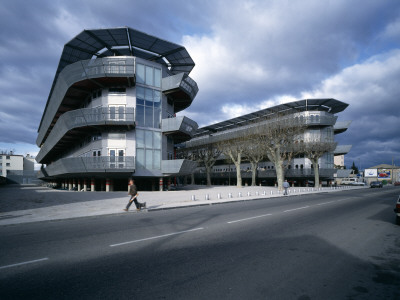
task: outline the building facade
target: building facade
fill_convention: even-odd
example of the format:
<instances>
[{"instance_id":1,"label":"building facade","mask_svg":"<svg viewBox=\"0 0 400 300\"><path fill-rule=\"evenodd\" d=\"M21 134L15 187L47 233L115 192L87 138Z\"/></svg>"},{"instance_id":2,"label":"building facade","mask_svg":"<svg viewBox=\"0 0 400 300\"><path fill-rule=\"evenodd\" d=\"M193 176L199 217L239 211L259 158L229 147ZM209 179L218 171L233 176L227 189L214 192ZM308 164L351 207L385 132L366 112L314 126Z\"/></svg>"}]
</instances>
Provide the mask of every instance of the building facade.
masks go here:
<instances>
[{"instance_id":1,"label":"building facade","mask_svg":"<svg viewBox=\"0 0 400 300\"><path fill-rule=\"evenodd\" d=\"M42 165L39 178L43 180L55 182L68 189L91 190L126 190L128 177L134 177L139 183L141 189L157 190L167 178L191 173L195 167L195 162L183 159L176 159L173 145L190 139L198 127L197 123L186 117L176 117L176 113L190 106L198 91L197 83L188 76L195 64L184 47L127 27L106 29L84 30L64 46L56 73L38 130L37 145L41 148L35 160Z\"/></svg>"},{"instance_id":2,"label":"building facade","mask_svg":"<svg viewBox=\"0 0 400 300\"><path fill-rule=\"evenodd\" d=\"M29 184L37 182L36 177L34 171L34 158L28 154L26 156L14 154L11 150L9 153L0 153L0 176L4 177L4 182L24 184Z\"/></svg>"},{"instance_id":3,"label":"building facade","mask_svg":"<svg viewBox=\"0 0 400 300\"><path fill-rule=\"evenodd\" d=\"M351 122L337 122L337 114L347 108L348 104L335 99L307 99L279 105L201 128L200 127L192 139L181 146L186 149L206 147L213 143L221 143L240 135L240 132L246 132L251 127L257 127L260 123L266 122L266 118L273 118L283 113L299 120L306 125L306 129L301 140L307 140L334 141L334 136L346 131ZM299 185L304 185L308 182L314 180L314 171L311 161L304 155L298 154L288 163L285 173L285 178ZM221 154L212 169L211 179L213 184L236 184L236 166ZM334 151L325 153L319 160L319 172L321 180L330 181L334 180L334 175L336 171L333 158L337 155L344 155L351 149L351 145L338 145ZM274 185L276 181L276 173L274 163L264 160L259 163L256 178L256 184ZM250 185L252 176L250 164L244 156L241 165L241 173L243 184ZM205 167L200 166L196 169L194 178L196 183L205 185L206 179Z\"/></svg>"}]
</instances>

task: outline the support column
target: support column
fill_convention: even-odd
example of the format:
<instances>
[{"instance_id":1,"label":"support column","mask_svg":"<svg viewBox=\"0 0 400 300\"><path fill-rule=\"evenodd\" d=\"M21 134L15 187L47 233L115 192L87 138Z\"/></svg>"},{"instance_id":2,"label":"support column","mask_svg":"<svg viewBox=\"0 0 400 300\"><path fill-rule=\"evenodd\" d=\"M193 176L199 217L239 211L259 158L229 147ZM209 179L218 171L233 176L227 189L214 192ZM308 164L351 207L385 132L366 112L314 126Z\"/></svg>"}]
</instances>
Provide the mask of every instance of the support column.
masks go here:
<instances>
[{"instance_id":1,"label":"support column","mask_svg":"<svg viewBox=\"0 0 400 300\"><path fill-rule=\"evenodd\" d=\"M106 192L110 192L110 179L107 178L106 181Z\"/></svg>"},{"instance_id":2,"label":"support column","mask_svg":"<svg viewBox=\"0 0 400 300\"><path fill-rule=\"evenodd\" d=\"M104 191L105 189L105 181L103 179L99 179L101 180L101 191Z\"/></svg>"},{"instance_id":3,"label":"support column","mask_svg":"<svg viewBox=\"0 0 400 300\"><path fill-rule=\"evenodd\" d=\"M110 191L114 191L114 180L112 179L110 179Z\"/></svg>"},{"instance_id":4,"label":"support column","mask_svg":"<svg viewBox=\"0 0 400 300\"><path fill-rule=\"evenodd\" d=\"M72 190L72 179L69 180L68 190Z\"/></svg>"},{"instance_id":5,"label":"support column","mask_svg":"<svg viewBox=\"0 0 400 300\"><path fill-rule=\"evenodd\" d=\"M91 192L94 192L95 190L95 179L93 178L91 178Z\"/></svg>"},{"instance_id":6,"label":"support column","mask_svg":"<svg viewBox=\"0 0 400 300\"><path fill-rule=\"evenodd\" d=\"M73 179L73 189L77 188L76 187L76 179Z\"/></svg>"},{"instance_id":7,"label":"support column","mask_svg":"<svg viewBox=\"0 0 400 300\"><path fill-rule=\"evenodd\" d=\"M87 181L88 180L84 179L83 186L84 191L86 192L87 190Z\"/></svg>"},{"instance_id":8,"label":"support column","mask_svg":"<svg viewBox=\"0 0 400 300\"><path fill-rule=\"evenodd\" d=\"M172 178L168 177L168 184L167 182L168 186L167 184L167 189L170 190L171 183L171 179Z\"/></svg>"},{"instance_id":9,"label":"support column","mask_svg":"<svg viewBox=\"0 0 400 300\"><path fill-rule=\"evenodd\" d=\"M77 190L80 191L81 191L81 181L82 180L78 179L78 186Z\"/></svg>"},{"instance_id":10,"label":"support column","mask_svg":"<svg viewBox=\"0 0 400 300\"><path fill-rule=\"evenodd\" d=\"M159 181L159 191L163 191L163 178L160 178Z\"/></svg>"}]
</instances>

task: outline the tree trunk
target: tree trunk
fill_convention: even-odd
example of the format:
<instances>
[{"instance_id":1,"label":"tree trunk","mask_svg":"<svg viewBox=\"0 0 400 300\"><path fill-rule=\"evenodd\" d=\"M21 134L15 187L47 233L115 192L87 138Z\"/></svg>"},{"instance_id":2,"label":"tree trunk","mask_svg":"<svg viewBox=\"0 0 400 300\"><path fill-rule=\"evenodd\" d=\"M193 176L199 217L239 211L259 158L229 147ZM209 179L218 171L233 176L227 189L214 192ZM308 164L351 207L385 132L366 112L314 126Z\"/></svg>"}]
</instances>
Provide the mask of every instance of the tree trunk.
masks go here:
<instances>
[{"instance_id":1,"label":"tree trunk","mask_svg":"<svg viewBox=\"0 0 400 300\"><path fill-rule=\"evenodd\" d=\"M235 162L236 171L237 179L237 187L242 187L242 180L241 176L240 161L239 163Z\"/></svg>"},{"instance_id":2,"label":"tree trunk","mask_svg":"<svg viewBox=\"0 0 400 300\"><path fill-rule=\"evenodd\" d=\"M210 166L206 166L206 174L207 182L207 186L211 186L211 168Z\"/></svg>"},{"instance_id":3,"label":"tree trunk","mask_svg":"<svg viewBox=\"0 0 400 300\"><path fill-rule=\"evenodd\" d=\"M278 188L279 190L283 190L284 173L283 166L283 162L279 160L275 163L275 164L277 179L278 184Z\"/></svg>"},{"instance_id":4,"label":"tree trunk","mask_svg":"<svg viewBox=\"0 0 400 300\"><path fill-rule=\"evenodd\" d=\"M315 179L314 180L315 184L314 186L315 188L319 188L320 183L319 180L319 172L318 163L318 159L315 160L317 161L313 160L312 160L314 172Z\"/></svg>"},{"instance_id":5,"label":"tree trunk","mask_svg":"<svg viewBox=\"0 0 400 300\"><path fill-rule=\"evenodd\" d=\"M256 186L256 181L257 167L257 163L253 162L251 162L252 174L252 182L251 186Z\"/></svg>"}]
</instances>

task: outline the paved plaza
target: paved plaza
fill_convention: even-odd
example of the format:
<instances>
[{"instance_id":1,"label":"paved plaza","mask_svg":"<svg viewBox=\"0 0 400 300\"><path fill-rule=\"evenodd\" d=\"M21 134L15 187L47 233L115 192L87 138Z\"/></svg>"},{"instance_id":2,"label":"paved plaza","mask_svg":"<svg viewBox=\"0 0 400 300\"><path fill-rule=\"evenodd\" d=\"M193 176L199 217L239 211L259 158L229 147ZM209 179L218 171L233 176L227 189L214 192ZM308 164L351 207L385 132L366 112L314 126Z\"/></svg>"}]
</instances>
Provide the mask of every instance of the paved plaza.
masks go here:
<instances>
[{"instance_id":1,"label":"paved plaza","mask_svg":"<svg viewBox=\"0 0 400 300\"><path fill-rule=\"evenodd\" d=\"M114 214L143 213L159 210L183 208L193 206L222 204L227 202L250 201L258 200L265 201L273 197L285 197L276 187L262 186L247 186L240 188L233 186L215 186L209 187L205 186L191 185L180 187L176 190L160 192L139 191L139 202L146 202L149 209L137 212L133 204L129 212L123 211L129 199L127 192L83 192L60 190L30 185L10 185L0 187L0 225L6 225L33 222ZM339 192L345 189L357 189L366 187L324 187L319 189L308 187L293 187L289 189L289 197L292 196L316 193Z\"/></svg>"}]
</instances>

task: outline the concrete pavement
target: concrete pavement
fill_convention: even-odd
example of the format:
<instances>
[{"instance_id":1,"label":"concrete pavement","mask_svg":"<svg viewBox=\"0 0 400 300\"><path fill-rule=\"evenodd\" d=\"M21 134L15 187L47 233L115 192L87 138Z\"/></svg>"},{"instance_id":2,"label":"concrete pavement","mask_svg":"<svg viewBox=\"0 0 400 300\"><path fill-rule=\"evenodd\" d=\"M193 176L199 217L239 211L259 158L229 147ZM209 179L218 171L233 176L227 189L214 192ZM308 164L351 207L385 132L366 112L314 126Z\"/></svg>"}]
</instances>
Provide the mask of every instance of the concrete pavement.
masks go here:
<instances>
[{"instance_id":1,"label":"concrete pavement","mask_svg":"<svg viewBox=\"0 0 400 300\"><path fill-rule=\"evenodd\" d=\"M129 212L122 211L130 197L124 192L84 192L57 190L35 186L9 186L0 188L0 225L7 225L34 222L75 218L114 214L141 213L158 210L182 208L193 206L221 204L231 202L258 200L268 200L268 198L285 197L276 187L259 186L239 188L235 186L196 186L188 185L174 191L160 192L139 192L139 202L147 202L147 210L137 212L133 203ZM289 189L289 196L301 195L315 193L337 192L348 189L358 189L367 187L342 186L335 188L326 187L318 189L307 187L293 187ZM22 210L17 201L26 201Z\"/></svg>"}]
</instances>

